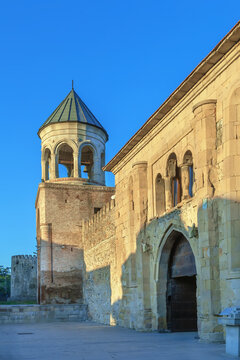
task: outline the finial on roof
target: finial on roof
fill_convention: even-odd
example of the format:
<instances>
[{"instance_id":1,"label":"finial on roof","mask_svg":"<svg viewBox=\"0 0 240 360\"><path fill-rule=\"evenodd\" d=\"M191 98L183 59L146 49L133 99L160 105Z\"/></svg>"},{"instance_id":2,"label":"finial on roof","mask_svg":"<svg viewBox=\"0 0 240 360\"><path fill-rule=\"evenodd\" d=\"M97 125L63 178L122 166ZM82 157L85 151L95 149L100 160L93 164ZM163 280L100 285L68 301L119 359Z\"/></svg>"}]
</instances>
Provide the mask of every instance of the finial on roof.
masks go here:
<instances>
[{"instance_id":1,"label":"finial on roof","mask_svg":"<svg viewBox=\"0 0 240 360\"><path fill-rule=\"evenodd\" d=\"M74 81L72 79L72 91L74 88Z\"/></svg>"}]
</instances>

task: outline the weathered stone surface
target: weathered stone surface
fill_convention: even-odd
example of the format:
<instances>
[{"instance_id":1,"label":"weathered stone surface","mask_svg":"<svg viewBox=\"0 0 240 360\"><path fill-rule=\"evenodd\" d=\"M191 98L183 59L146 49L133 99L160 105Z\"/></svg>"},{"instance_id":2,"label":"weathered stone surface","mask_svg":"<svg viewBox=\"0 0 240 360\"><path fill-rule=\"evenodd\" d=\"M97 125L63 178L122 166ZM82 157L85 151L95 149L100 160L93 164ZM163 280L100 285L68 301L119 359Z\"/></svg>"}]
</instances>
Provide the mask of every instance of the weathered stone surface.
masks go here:
<instances>
[{"instance_id":1,"label":"weathered stone surface","mask_svg":"<svg viewBox=\"0 0 240 360\"><path fill-rule=\"evenodd\" d=\"M82 240L82 220L90 218L94 213L94 208L102 208L114 193L114 189L108 187L88 185L87 187L74 183L44 183L39 185L36 207L37 215L38 264L39 283L38 294L38 301L41 303L76 303L83 299L82 282L84 268L84 264Z\"/></svg>"},{"instance_id":2,"label":"weathered stone surface","mask_svg":"<svg viewBox=\"0 0 240 360\"><path fill-rule=\"evenodd\" d=\"M18 255L12 257L11 262L11 300L16 301L27 301L25 300L36 301L37 299L37 257L29 255Z\"/></svg>"}]
</instances>

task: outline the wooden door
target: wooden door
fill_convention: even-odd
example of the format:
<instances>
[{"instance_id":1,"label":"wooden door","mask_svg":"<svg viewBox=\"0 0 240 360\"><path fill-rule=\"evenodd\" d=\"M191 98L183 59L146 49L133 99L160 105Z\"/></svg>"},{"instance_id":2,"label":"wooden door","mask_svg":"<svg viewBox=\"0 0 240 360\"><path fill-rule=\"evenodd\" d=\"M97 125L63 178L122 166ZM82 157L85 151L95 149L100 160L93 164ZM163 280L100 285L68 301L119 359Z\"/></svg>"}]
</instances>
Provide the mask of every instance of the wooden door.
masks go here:
<instances>
[{"instance_id":1,"label":"wooden door","mask_svg":"<svg viewBox=\"0 0 240 360\"><path fill-rule=\"evenodd\" d=\"M169 273L169 277L167 289L167 296L168 328L172 331L197 331L197 313L196 290L196 274L195 259L188 241L182 236L181 239L177 240L173 248L170 259Z\"/></svg>"}]
</instances>

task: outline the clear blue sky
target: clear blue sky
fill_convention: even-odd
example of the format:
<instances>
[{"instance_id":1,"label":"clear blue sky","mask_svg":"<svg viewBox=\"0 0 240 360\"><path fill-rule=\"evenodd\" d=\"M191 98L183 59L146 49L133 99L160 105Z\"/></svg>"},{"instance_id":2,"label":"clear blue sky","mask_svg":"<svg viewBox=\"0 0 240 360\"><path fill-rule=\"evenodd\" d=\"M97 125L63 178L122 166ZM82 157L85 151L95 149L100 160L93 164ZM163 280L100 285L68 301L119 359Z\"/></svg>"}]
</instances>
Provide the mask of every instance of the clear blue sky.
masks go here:
<instances>
[{"instance_id":1,"label":"clear blue sky","mask_svg":"<svg viewBox=\"0 0 240 360\"><path fill-rule=\"evenodd\" d=\"M107 162L111 159L115 154L195 67L236 23L239 19L240 1L212 0L193 1L129 0L97 0L85 1L81 0L63 1L59 0L19 1L14 0L1 2L0 27L1 38L0 45L1 51L0 62L1 74L0 81L1 103L0 109L1 127L0 135L2 154L0 183L1 189L1 216L0 265L9 266L11 256L18 254L31 254L35 249L35 210L34 206L38 184L41 178L40 141L36 131L71 89L71 80L74 79L76 91L109 133L110 140L107 145ZM113 176L107 176L108 185L113 185Z\"/></svg>"}]
</instances>

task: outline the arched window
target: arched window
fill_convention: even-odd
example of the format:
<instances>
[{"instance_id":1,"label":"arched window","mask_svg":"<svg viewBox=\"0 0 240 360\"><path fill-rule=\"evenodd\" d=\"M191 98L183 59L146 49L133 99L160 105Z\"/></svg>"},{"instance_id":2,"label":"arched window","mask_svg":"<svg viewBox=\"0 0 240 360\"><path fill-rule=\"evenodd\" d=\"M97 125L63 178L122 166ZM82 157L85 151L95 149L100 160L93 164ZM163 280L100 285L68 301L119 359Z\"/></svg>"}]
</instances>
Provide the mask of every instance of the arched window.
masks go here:
<instances>
[{"instance_id":1,"label":"arched window","mask_svg":"<svg viewBox=\"0 0 240 360\"><path fill-rule=\"evenodd\" d=\"M73 171L74 167L73 156L73 149L67 144L63 144L59 147L58 152L58 172L57 177L63 178L66 177L73 177L74 175Z\"/></svg>"},{"instance_id":2,"label":"arched window","mask_svg":"<svg viewBox=\"0 0 240 360\"><path fill-rule=\"evenodd\" d=\"M170 178L171 184L172 204L174 206L176 206L181 200L181 183L180 170L178 166L177 165L177 159L175 153L173 153L169 156L167 164L167 174Z\"/></svg>"},{"instance_id":3,"label":"arched window","mask_svg":"<svg viewBox=\"0 0 240 360\"><path fill-rule=\"evenodd\" d=\"M91 147L87 145L82 148L81 155L81 177L84 178L91 180L92 180L93 176L93 169L94 157L93 150Z\"/></svg>"},{"instance_id":4,"label":"arched window","mask_svg":"<svg viewBox=\"0 0 240 360\"><path fill-rule=\"evenodd\" d=\"M49 180L49 170L51 157L51 153L49 149L47 147L44 152L44 159L45 175L45 179L43 180Z\"/></svg>"},{"instance_id":5,"label":"arched window","mask_svg":"<svg viewBox=\"0 0 240 360\"><path fill-rule=\"evenodd\" d=\"M162 214L165 210L165 185L164 180L160 174L158 174L156 178L155 187L156 208L156 214L158 215Z\"/></svg>"},{"instance_id":6,"label":"arched window","mask_svg":"<svg viewBox=\"0 0 240 360\"><path fill-rule=\"evenodd\" d=\"M185 176L183 175L184 180L183 181L185 184L186 191L188 196L191 197L193 196L193 186L194 178L193 169L193 165L192 154L190 150L189 150L185 153L183 161L183 173L185 170L186 174Z\"/></svg>"}]
</instances>

